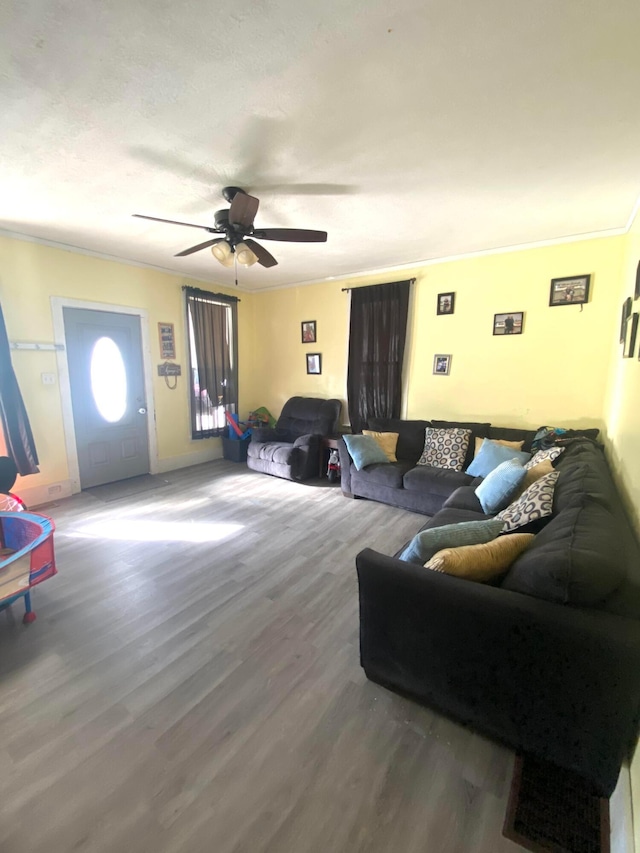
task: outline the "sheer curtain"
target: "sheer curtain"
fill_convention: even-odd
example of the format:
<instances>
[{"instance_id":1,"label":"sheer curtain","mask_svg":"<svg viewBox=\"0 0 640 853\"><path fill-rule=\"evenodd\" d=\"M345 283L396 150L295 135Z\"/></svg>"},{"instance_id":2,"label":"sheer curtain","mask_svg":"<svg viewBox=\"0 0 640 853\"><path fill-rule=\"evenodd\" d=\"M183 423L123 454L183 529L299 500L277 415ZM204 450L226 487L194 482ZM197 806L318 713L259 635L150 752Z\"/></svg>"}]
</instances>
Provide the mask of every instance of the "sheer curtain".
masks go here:
<instances>
[{"instance_id":1,"label":"sheer curtain","mask_svg":"<svg viewBox=\"0 0 640 853\"><path fill-rule=\"evenodd\" d=\"M365 428L370 417L400 417L402 400L402 368L404 355L410 286L414 279L404 281L351 289L351 306L347 390L349 416L352 430L355 434Z\"/></svg>"},{"instance_id":2,"label":"sheer curtain","mask_svg":"<svg viewBox=\"0 0 640 853\"><path fill-rule=\"evenodd\" d=\"M185 288L187 307L190 346L191 410L192 439L220 436L224 434L226 423L225 412L236 413L238 404L237 359L237 298L193 288Z\"/></svg>"},{"instance_id":3,"label":"sheer curtain","mask_svg":"<svg viewBox=\"0 0 640 853\"><path fill-rule=\"evenodd\" d=\"M8 455L13 459L20 475L39 473L37 451L26 410L12 365L8 338L1 306L0 307L0 420Z\"/></svg>"}]
</instances>

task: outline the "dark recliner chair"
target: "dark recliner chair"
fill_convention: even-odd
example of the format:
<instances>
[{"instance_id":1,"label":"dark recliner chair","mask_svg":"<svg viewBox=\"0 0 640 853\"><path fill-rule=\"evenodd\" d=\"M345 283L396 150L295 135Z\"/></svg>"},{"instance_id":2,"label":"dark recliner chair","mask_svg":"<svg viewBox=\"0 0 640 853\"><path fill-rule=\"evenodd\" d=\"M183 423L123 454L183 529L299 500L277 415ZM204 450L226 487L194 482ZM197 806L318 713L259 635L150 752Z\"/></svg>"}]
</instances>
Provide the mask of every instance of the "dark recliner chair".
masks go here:
<instances>
[{"instance_id":1,"label":"dark recliner chair","mask_svg":"<svg viewBox=\"0 0 640 853\"><path fill-rule=\"evenodd\" d=\"M247 465L253 470L292 480L301 481L318 476L321 438L332 434L337 430L341 409L341 402L336 399L309 398L296 396L288 399L274 428L254 428L247 452Z\"/></svg>"}]
</instances>

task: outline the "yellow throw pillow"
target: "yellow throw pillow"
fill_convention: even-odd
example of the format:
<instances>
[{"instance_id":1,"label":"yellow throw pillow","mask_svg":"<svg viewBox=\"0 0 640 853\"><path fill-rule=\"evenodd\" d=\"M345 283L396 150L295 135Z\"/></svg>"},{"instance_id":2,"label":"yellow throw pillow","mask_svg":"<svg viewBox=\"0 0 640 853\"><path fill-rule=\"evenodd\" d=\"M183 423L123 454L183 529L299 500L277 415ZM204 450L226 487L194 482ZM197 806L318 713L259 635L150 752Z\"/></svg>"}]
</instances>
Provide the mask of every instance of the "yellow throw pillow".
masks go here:
<instances>
[{"instance_id":1,"label":"yellow throw pillow","mask_svg":"<svg viewBox=\"0 0 640 853\"><path fill-rule=\"evenodd\" d=\"M488 439L495 444L504 446L516 450L521 451L525 440L519 441L515 441L492 439ZM474 459L478 453L485 438L480 437L476 437L475 442Z\"/></svg>"},{"instance_id":2,"label":"yellow throw pillow","mask_svg":"<svg viewBox=\"0 0 640 853\"><path fill-rule=\"evenodd\" d=\"M399 434L391 432L384 432L367 430L363 430L361 434L373 437L385 454L390 462L397 462L396 450Z\"/></svg>"},{"instance_id":3,"label":"yellow throw pillow","mask_svg":"<svg viewBox=\"0 0 640 853\"><path fill-rule=\"evenodd\" d=\"M524 479L516 491L511 498L512 502L522 495L525 490L535 482L544 476L554 471L554 469L551 460L547 459L535 466L527 470Z\"/></svg>"},{"instance_id":4,"label":"yellow throw pillow","mask_svg":"<svg viewBox=\"0 0 640 853\"><path fill-rule=\"evenodd\" d=\"M531 543L535 534L510 534L500 536L489 543L444 549L438 552L424 565L427 568L477 582L487 581L505 572L515 560Z\"/></svg>"}]
</instances>

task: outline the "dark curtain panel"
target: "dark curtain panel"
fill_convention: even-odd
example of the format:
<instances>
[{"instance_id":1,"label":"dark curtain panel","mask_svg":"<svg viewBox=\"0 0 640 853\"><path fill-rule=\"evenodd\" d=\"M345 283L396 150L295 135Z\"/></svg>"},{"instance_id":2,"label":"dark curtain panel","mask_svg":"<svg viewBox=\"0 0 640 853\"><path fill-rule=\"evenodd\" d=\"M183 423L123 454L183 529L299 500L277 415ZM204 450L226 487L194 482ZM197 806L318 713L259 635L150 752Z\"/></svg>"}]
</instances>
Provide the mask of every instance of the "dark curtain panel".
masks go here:
<instances>
[{"instance_id":1,"label":"dark curtain panel","mask_svg":"<svg viewBox=\"0 0 640 853\"><path fill-rule=\"evenodd\" d=\"M37 453L33 436L24 404L12 365L8 338L1 306L0 307L0 418L8 454L16 464L20 475L39 473Z\"/></svg>"},{"instance_id":2,"label":"dark curtain panel","mask_svg":"<svg viewBox=\"0 0 640 853\"><path fill-rule=\"evenodd\" d=\"M191 387L191 413L192 439L222 436L226 428L225 412L236 413L238 404L237 361L237 298L192 288L185 288L190 335Z\"/></svg>"},{"instance_id":3,"label":"dark curtain panel","mask_svg":"<svg viewBox=\"0 0 640 853\"><path fill-rule=\"evenodd\" d=\"M349 416L352 430L358 433L365 428L370 417L401 417L402 375L410 285L412 280L351 289L351 307L347 391Z\"/></svg>"}]
</instances>

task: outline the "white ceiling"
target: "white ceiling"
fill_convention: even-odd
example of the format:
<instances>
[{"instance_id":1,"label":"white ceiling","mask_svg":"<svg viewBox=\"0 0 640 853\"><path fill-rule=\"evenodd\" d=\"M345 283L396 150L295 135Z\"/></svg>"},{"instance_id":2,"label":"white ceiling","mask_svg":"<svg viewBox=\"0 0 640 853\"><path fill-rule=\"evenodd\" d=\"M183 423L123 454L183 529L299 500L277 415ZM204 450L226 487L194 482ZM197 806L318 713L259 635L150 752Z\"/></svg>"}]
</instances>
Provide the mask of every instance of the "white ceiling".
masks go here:
<instances>
[{"instance_id":1,"label":"white ceiling","mask_svg":"<svg viewBox=\"0 0 640 853\"><path fill-rule=\"evenodd\" d=\"M254 0L247 2L140 0L5 0L0 6L0 228L231 285L234 273L221 267L207 250L182 259L172 255L207 238L203 231L133 219L134 212L210 225L214 210L227 207L220 188L235 183L261 198L256 227L298 227L328 230L327 244L264 243L280 262L275 268L240 268L240 286L254 290L333 277L471 252L625 227L640 190L640 3L636 0L465 0Z\"/></svg>"}]
</instances>

